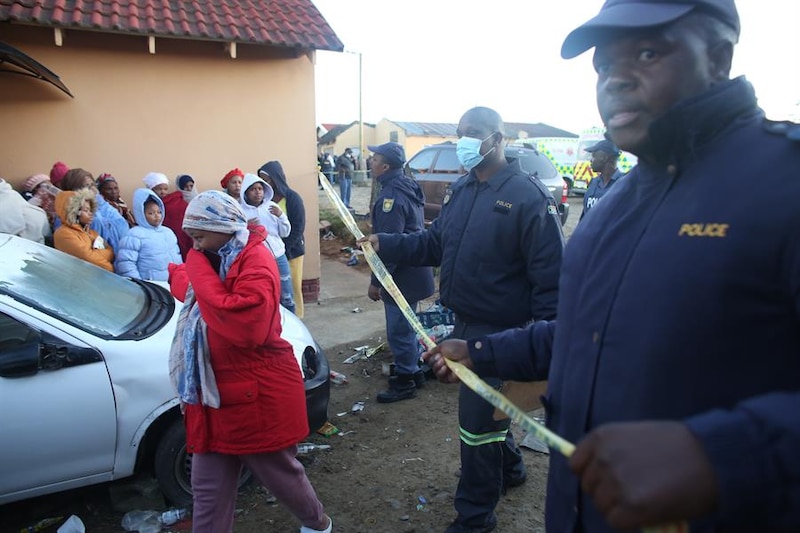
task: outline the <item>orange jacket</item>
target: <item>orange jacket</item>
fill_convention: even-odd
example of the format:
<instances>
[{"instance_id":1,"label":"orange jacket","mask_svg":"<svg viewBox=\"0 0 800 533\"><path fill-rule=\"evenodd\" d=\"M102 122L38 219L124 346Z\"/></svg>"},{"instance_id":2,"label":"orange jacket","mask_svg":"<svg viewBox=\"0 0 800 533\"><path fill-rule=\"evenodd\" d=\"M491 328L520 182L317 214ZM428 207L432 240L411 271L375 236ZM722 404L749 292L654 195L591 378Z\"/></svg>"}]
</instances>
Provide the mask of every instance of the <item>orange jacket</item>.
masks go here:
<instances>
[{"instance_id":1,"label":"orange jacket","mask_svg":"<svg viewBox=\"0 0 800 533\"><path fill-rule=\"evenodd\" d=\"M113 272L114 251L108 243L104 242L105 248L94 248L94 244L100 236L97 232L81 225L78 221L80 209L84 201L88 201L94 214L96 210L96 202L93 194L89 189L77 191L65 191L58 194L55 200L55 211L63 224L54 232L54 244L55 248L107 270Z\"/></svg>"}]
</instances>

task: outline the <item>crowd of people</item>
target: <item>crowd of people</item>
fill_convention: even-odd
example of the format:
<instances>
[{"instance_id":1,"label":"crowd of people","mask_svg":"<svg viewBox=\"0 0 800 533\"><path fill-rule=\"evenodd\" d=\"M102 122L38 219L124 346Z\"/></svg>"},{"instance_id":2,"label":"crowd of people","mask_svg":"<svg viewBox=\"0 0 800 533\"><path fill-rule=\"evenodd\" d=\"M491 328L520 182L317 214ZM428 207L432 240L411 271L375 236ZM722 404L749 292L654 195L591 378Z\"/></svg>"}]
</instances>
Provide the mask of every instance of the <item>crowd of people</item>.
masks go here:
<instances>
[{"instance_id":1,"label":"crowd of people","mask_svg":"<svg viewBox=\"0 0 800 533\"><path fill-rule=\"evenodd\" d=\"M18 191L0 178L0 231L49 245L104 269L131 278L168 282L170 263L182 264L193 245L192 237L182 228L187 205L199 194L194 178L186 173L175 177L173 192L168 177L161 172L149 172L142 180L143 186L134 190L130 204L121 197L119 182L111 173L100 173L96 179L92 173L82 168L70 168L60 160L54 164L48 174L35 174L26 179ZM302 198L288 186L283 168L278 161L270 161L257 170L258 175L245 173L238 169L231 170L220 181L221 188L241 204L249 218L267 228L266 244L277 262L281 275L281 304L302 318L302 259L305 253L303 233L305 228L305 211Z\"/></svg>"}]
</instances>

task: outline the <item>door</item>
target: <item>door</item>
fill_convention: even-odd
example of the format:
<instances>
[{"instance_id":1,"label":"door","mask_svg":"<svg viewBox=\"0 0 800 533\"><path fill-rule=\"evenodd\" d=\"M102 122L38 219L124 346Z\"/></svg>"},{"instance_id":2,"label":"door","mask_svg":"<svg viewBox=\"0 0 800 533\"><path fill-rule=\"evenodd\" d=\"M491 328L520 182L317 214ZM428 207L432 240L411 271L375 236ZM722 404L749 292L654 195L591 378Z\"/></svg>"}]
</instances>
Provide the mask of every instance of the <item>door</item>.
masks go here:
<instances>
[{"instance_id":1,"label":"door","mask_svg":"<svg viewBox=\"0 0 800 533\"><path fill-rule=\"evenodd\" d=\"M55 335L41 331L28 324L23 313L0 306L0 440L0 504L22 498L87 484L109 477L114 465L116 437L116 420L115 403L109 376L102 355L95 349L65 335Z\"/></svg>"}]
</instances>

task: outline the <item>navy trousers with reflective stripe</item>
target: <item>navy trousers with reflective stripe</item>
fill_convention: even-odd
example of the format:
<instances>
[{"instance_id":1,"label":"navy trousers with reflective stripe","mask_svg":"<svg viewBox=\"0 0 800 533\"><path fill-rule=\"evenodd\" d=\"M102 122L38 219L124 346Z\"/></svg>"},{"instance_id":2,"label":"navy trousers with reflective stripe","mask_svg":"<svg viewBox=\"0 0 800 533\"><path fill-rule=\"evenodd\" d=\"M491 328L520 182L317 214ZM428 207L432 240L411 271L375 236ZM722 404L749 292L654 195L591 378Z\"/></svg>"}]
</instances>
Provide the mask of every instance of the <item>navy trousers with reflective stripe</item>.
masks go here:
<instances>
[{"instance_id":1,"label":"navy trousers with reflective stripe","mask_svg":"<svg viewBox=\"0 0 800 533\"><path fill-rule=\"evenodd\" d=\"M492 520L492 515L502 493L504 477L517 478L525 476L525 469L520 450L515 444L508 419L497 421L493 419L494 407L462 384L459 397L459 414L461 462L461 474L455 498L455 508L458 514L457 521L466 526L477 527L487 524ZM500 331L506 328L482 324L466 324L457 319L452 338L468 339ZM491 386L499 388L501 383L499 379L484 379Z\"/></svg>"}]
</instances>

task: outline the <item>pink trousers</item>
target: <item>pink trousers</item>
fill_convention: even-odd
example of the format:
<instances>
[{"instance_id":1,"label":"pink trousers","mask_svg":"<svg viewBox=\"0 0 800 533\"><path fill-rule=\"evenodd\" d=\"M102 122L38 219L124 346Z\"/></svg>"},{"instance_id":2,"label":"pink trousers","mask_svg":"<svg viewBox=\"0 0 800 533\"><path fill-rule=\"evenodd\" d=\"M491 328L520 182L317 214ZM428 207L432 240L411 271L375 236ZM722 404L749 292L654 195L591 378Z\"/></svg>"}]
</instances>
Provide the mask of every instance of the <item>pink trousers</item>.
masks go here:
<instances>
[{"instance_id":1,"label":"pink trousers","mask_svg":"<svg viewBox=\"0 0 800 533\"><path fill-rule=\"evenodd\" d=\"M214 453L197 454L193 456L191 481L194 498L193 513L193 533L221 533L232 532L238 480L243 465L247 467L261 484L306 527L323 531L328 525L322 505L305 473L304 467L296 458L297 449L294 445L276 452L253 455L230 455Z\"/></svg>"}]
</instances>

